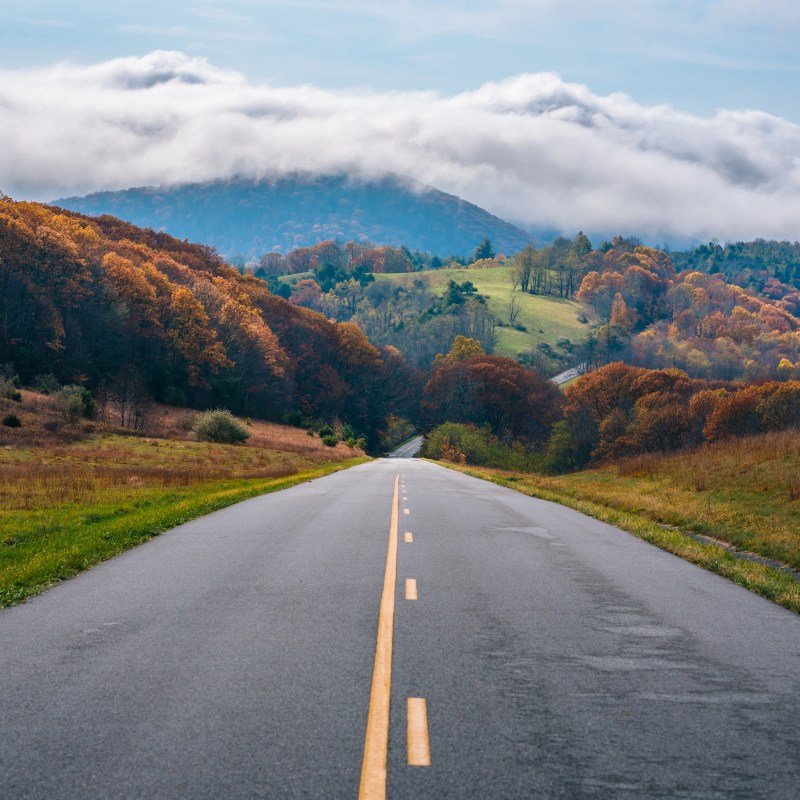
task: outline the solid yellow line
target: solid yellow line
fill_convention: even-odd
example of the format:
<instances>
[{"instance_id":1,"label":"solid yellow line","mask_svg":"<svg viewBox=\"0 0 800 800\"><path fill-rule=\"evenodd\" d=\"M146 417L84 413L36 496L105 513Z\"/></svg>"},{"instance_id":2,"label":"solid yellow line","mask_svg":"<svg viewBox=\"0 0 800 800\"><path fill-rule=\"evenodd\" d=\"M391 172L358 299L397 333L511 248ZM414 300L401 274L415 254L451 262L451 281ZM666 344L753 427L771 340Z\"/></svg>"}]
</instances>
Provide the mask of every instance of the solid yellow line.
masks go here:
<instances>
[{"instance_id":1,"label":"solid yellow line","mask_svg":"<svg viewBox=\"0 0 800 800\"><path fill-rule=\"evenodd\" d=\"M413 543L413 533L411 532L405 532L404 535L404 541L407 543Z\"/></svg>"},{"instance_id":2,"label":"solid yellow line","mask_svg":"<svg viewBox=\"0 0 800 800\"><path fill-rule=\"evenodd\" d=\"M396 582L397 547L398 541L398 475L395 480L384 582L378 624L378 630L367 724L358 800L383 800L386 796L388 739L394 614Z\"/></svg>"},{"instance_id":3,"label":"solid yellow line","mask_svg":"<svg viewBox=\"0 0 800 800\"><path fill-rule=\"evenodd\" d=\"M405 596L406 600L418 600L417 589L417 584L416 579L411 578L407 578L405 582Z\"/></svg>"},{"instance_id":4,"label":"solid yellow line","mask_svg":"<svg viewBox=\"0 0 800 800\"><path fill-rule=\"evenodd\" d=\"M408 766L430 766L431 762L429 743L426 702L425 698L407 698L407 734Z\"/></svg>"}]
</instances>

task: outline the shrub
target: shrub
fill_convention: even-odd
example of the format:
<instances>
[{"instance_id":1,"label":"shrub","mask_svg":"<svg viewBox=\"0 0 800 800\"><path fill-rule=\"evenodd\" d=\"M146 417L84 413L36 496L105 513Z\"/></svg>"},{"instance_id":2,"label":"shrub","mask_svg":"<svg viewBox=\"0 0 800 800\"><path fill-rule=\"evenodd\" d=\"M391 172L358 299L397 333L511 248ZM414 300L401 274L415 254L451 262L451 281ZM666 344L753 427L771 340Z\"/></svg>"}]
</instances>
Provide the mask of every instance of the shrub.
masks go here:
<instances>
[{"instance_id":1,"label":"shrub","mask_svg":"<svg viewBox=\"0 0 800 800\"><path fill-rule=\"evenodd\" d=\"M295 408L285 413L283 420L285 424L294 427L303 427L303 416L301 412Z\"/></svg>"},{"instance_id":2,"label":"shrub","mask_svg":"<svg viewBox=\"0 0 800 800\"><path fill-rule=\"evenodd\" d=\"M21 422L18 416L12 413L10 413L3 417L2 421L2 425L12 428L17 428L21 427Z\"/></svg>"},{"instance_id":3,"label":"shrub","mask_svg":"<svg viewBox=\"0 0 800 800\"><path fill-rule=\"evenodd\" d=\"M448 423L437 427L426 436L422 454L431 458L475 465L522 471L529 471L536 467L536 457L519 443L505 444L496 437L487 426L479 427L469 424Z\"/></svg>"},{"instance_id":4,"label":"shrub","mask_svg":"<svg viewBox=\"0 0 800 800\"><path fill-rule=\"evenodd\" d=\"M197 440L218 443L234 444L245 441L251 435L240 422L227 409L216 409L199 415L192 426L192 432Z\"/></svg>"},{"instance_id":5,"label":"shrub","mask_svg":"<svg viewBox=\"0 0 800 800\"><path fill-rule=\"evenodd\" d=\"M14 378L0 378L0 398L10 399L18 402L23 398L17 389Z\"/></svg>"},{"instance_id":6,"label":"shrub","mask_svg":"<svg viewBox=\"0 0 800 800\"><path fill-rule=\"evenodd\" d=\"M343 423L341 433L342 440L355 439L359 438L357 431L348 423Z\"/></svg>"},{"instance_id":7,"label":"shrub","mask_svg":"<svg viewBox=\"0 0 800 800\"><path fill-rule=\"evenodd\" d=\"M338 438L335 434L331 434L321 435L321 437L323 444L329 447L335 447L338 443Z\"/></svg>"},{"instance_id":8,"label":"shrub","mask_svg":"<svg viewBox=\"0 0 800 800\"><path fill-rule=\"evenodd\" d=\"M547 444L542 466L546 473L556 474L574 471L578 467L579 457L573 439L573 434L567 419L558 421L554 426Z\"/></svg>"},{"instance_id":9,"label":"shrub","mask_svg":"<svg viewBox=\"0 0 800 800\"><path fill-rule=\"evenodd\" d=\"M68 385L61 388L55 395L58 406L62 416L68 424L76 424L81 417L92 418L96 411L96 405L89 390L84 387L73 385Z\"/></svg>"},{"instance_id":10,"label":"shrub","mask_svg":"<svg viewBox=\"0 0 800 800\"><path fill-rule=\"evenodd\" d=\"M335 436L335 433L333 429L330 425L326 423L321 426L319 430L319 435L323 438L327 436Z\"/></svg>"},{"instance_id":11,"label":"shrub","mask_svg":"<svg viewBox=\"0 0 800 800\"><path fill-rule=\"evenodd\" d=\"M51 373L41 373L34 376L33 388L37 391L47 395L56 393L61 387L61 385L57 378Z\"/></svg>"}]
</instances>

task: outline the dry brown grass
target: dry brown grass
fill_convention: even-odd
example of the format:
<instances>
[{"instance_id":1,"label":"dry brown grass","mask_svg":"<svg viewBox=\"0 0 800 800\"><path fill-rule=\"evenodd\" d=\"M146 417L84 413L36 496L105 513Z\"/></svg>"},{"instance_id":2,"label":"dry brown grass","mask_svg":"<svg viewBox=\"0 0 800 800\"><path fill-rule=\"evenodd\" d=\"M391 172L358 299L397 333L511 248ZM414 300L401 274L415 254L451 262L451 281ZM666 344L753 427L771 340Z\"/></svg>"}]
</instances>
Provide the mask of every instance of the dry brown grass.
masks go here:
<instances>
[{"instance_id":1,"label":"dry brown grass","mask_svg":"<svg viewBox=\"0 0 800 800\"><path fill-rule=\"evenodd\" d=\"M570 475L548 477L473 467L453 467L532 495L563 504L623 528L660 547L715 572L800 613L800 582L795 574L768 562L755 563L714 544L715 541L787 565L791 569L800 570L800 430L733 440L695 451L669 455L648 455L632 458L614 466Z\"/></svg>"},{"instance_id":2,"label":"dry brown grass","mask_svg":"<svg viewBox=\"0 0 800 800\"><path fill-rule=\"evenodd\" d=\"M141 432L134 432L100 420L82 420L74 426L66 424L53 397L22 389L22 402L0 398L0 417L12 412L20 418L22 425L18 430L0 426L0 447L8 449L29 448L48 449L110 434L173 440L191 440L190 433L192 423L200 412L153 403L148 415L146 429ZM362 451L349 448L343 442L332 448L325 446L317 435L311 437L304 430L259 420L249 420L246 425L251 438L242 446L249 449L261 448L300 455L319 461L330 462L363 455Z\"/></svg>"},{"instance_id":3,"label":"dry brown grass","mask_svg":"<svg viewBox=\"0 0 800 800\"><path fill-rule=\"evenodd\" d=\"M800 431L791 430L723 442L693 451L669 455L650 454L624 460L616 465L576 474L547 478L537 476L530 479L542 488L641 516L682 529L709 535L742 549L800 568Z\"/></svg>"},{"instance_id":4,"label":"dry brown grass","mask_svg":"<svg viewBox=\"0 0 800 800\"><path fill-rule=\"evenodd\" d=\"M0 511L31 510L72 503L91 504L101 501L111 491L123 489L126 496L136 495L140 489L183 487L223 480L239 480L280 477L290 475L320 463L333 463L361 454L343 445L336 448L317 446L301 431L308 443L292 433L280 430L270 431L264 427L256 443L240 446L112 435L83 441L17 450L3 449L0 453L0 483L3 487Z\"/></svg>"},{"instance_id":5,"label":"dry brown grass","mask_svg":"<svg viewBox=\"0 0 800 800\"><path fill-rule=\"evenodd\" d=\"M154 418L171 438L114 433L112 426L91 422L91 431L80 425L49 430L45 424L57 414L49 398L27 394L14 410L23 420L22 429L4 429L0 460L0 607L18 602L52 584L188 520L245 499L317 477L358 462L363 454L342 444L332 449L302 430L260 422L250 423L251 438L243 445L214 444L187 440L186 412L162 407Z\"/></svg>"},{"instance_id":6,"label":"dry brown grass","mask_svg":"<svg viewBox=\"0 0 800 800\"><path fill-rule=\"evenodd\" d=\"M0 415L14 411L23 423L20 429L0 428L0 483L3 487L0 511L33 510L68 504L95 504L120 493L129 498L145 490L190 486L219 481L275 478L291 475L321 463L334 463L364 454L341 443L333 448L325 446L318 436L311 437L303 430L256 420L246 423L251 438L243 445L226 445L195 442L189 438L191 423L198 412L164 406L154 406L150 418L150 436L136 435L107 423L87 421L71 426L65 424L52 397L24 390L22 402L0 400Z\"/></svg>"}]
</instances>

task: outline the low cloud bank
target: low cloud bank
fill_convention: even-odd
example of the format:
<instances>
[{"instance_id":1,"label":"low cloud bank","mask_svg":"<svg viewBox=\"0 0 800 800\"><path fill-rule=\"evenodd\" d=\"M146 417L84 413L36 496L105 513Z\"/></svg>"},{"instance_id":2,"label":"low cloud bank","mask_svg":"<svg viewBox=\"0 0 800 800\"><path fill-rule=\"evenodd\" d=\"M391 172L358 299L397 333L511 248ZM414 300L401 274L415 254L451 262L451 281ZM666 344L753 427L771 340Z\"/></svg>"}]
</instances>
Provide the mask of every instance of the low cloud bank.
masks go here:
<instances>
[{"instance_id":1,"label":"low cloud bank","mask_svg":"<svg viewBox=\"0 0 800 800\"><path fill-rule=\"evenodd\" d=\"M708 119L682 113L668 106L644 107L623 94L600 96L549 73L525 74L452 96L421 92L330 91L310 86L282 87L249 83L243 76L176 52L157 52L138 58L119 59L91 66L62 64L39 70L0 71L0 189L15 198L48 199L106 189L214 179L238 175L259 177L298 171L329 173L348 171L369 177L395 171L477 203L496 214L529 228L635 233L649 239L800 238L800 126L760 111L720 111Z\"/></svg>"}]
</instances>

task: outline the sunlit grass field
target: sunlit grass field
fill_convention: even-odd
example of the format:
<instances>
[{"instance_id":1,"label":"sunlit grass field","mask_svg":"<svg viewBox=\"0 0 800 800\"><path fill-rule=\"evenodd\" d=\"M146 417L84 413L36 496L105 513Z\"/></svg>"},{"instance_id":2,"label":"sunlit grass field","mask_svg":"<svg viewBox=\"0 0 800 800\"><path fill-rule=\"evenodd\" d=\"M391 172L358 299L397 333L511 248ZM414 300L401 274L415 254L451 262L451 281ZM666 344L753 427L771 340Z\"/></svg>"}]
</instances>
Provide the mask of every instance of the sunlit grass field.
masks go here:
<instances>
[{"instance_id":1,"label":"sunlit grass field","mask_svg":"<svg viewBox=\"0 0 800 800\"><path fill-rule=\"evenodd\" d=\"M752 563L711 544L686 536L686 532L699 534L800 570L800 431L789 431L740 439L685 453L641 456L607 468L554 477L511 473L490 469L470 467L466 471L541 498L559 502L619 526L663 548L732 579L800 613L800 581L786 573L760 563Z\"/></svg>"},{"instance_id":2,"label":"sunlit grass field","mask_svg":"<svg viewBox=\"0 0 800 800\"><path fill-rule=\"evenodd\" d=\"M520 306L519 314L515 322L525 327L527 331L516 330L512 327L499 327L495 353L512 357L535 349L539 343L547 343L556 351L558 339L568 339L577 345L583 341L589 331L589 324L580 322L579 317L589 313L584 305L576 301L556 297L525 294L518 291L516 295ZM459 283L469 280L475 285L479 293L485 296L489 310L504 323L509 323L508 310L512 295L511 266L500 266L486 269L451 269L429 270L410 274L393 274L376 276L376 280L406 281L416 278L422 278L429 281L432 291L442 293L451 279Z\"/></svg>"},{"instance_id":3,"label":"sunlit grass field","mask_svg":"<svg viewBox=\"0 0 800 800\"><path fill-rule=\"evenodd\" d=\"M247 498L287 487L363 461L360 451L353 451L341 444L329 449L301 430L254 422L250 443L240 446L105 434L77 442L0 448L0 606L8 606L181 523Z\"/></svg>"}]
</instances>

